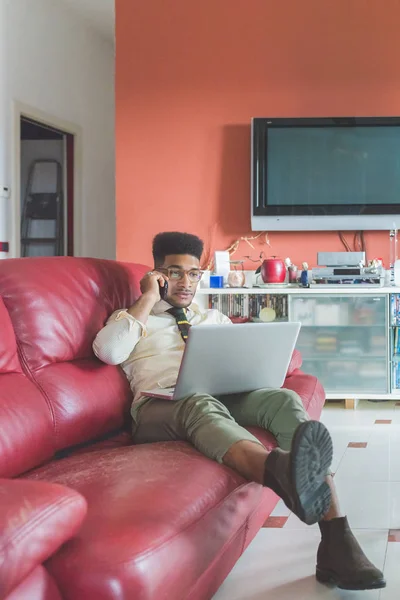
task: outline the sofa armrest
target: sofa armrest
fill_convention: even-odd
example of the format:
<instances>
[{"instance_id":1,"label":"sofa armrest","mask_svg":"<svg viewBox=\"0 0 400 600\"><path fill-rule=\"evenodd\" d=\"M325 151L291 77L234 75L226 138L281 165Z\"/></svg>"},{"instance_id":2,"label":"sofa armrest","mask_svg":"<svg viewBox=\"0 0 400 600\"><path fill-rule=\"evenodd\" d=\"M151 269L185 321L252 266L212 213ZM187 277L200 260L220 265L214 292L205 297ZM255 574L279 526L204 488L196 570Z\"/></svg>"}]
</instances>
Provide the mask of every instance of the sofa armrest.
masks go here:
<instances>
[{"instance_id":1,"label":"sofa armrest","mask_svg":"<svg viewBox=\"0 0 400 600\"><path fill-rule=\"evenodd\" d=\"M319 420L320 418L325 401L325 391L320 381L315 376L303 373L300 369L296 369L291 376L286 378L283 387L295 391L300 397L303 403L305 409L308 413L311 419Z\"/></svg>"},{"instance_id":2,"label":"sofa armrest","mask_svg":"<svg viewBox=\"0 0 400 600\"><path fill-rule=\"evenodd\" d=\"M49 557L67 540L74 535L79 528L86 514L87 507L85 499L75 491L60 485L33 481L0 479L0 600L1 600L38 565Z\"/></svg>"},{"instance_id":3,"label":"sofa armrest","mask_svg":"<svg viewBox=\"0 0 400 600\"><path fill-rule=\"evenodd\" d=\"M287 377L289 377L293 374L295 370L300 369L302 365L302 357L299 351L295 349L293 352L287 373Z\"/></svg>"}]
</instances>

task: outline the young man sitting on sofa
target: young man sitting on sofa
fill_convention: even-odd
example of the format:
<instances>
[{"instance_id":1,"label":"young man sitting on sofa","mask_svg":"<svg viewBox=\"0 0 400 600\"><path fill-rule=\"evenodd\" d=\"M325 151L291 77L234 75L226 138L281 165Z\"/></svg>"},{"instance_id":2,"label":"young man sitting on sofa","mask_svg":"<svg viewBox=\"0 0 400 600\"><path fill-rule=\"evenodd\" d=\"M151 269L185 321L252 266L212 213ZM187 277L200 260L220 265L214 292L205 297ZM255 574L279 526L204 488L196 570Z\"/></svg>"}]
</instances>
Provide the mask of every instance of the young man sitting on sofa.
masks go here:
<instances>
[{"instance_id":1,"label":"young man sitting on sofa","mask_svg":"<svg viewBox=\"0 0 400 600\"><path fill-rule=\"evenodd\" d=\"M141 443L174 440L188 440L205 456L231 467L244 477L274 490L300 519L308 524L319 522L322 537L317 556L317 577L319 581L334 584L347 589L371 589L385 587L383 575L366 557L352 533L345 517L341 515L332 477L328 475L332 454L332 443L328 432L321 423L309 420L300 398L295 392L285 389L267 389L216 398L200 393L176 402L140 396L143 390L173 386L176 382L189 327L193 325L230 323L229 318L215 310L201 311L192 301L202 274L199 266L204 244L198 237L186 233L168 232L159 234L153 240L154 271L148 272L141 282L142 295L133 306L116 311L96 337L93 346L96 356L105 363L121 365L131 385L134 396L132 410L134 442ZM272 432L280 447L268 452L258 440L246 430L247 426L258 426ZM166 299L161 300L160 289L168 282Z\"/></svg>"}]
</instances>

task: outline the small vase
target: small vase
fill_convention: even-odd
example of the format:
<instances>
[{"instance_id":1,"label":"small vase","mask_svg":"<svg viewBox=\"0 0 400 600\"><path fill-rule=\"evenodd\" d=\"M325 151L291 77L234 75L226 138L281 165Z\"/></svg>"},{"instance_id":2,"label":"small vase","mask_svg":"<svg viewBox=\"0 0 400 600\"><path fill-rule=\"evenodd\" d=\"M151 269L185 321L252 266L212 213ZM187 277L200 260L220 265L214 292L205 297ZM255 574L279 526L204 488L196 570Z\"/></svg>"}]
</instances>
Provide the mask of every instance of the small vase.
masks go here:
<instances>
[{"instance_id":1,"label":"small vase","mask_svg":"<svg viewBox=\"0 0 400 600\"><path fill-rule=\"evenodd\" d=\"M236 288L243 287L245 282L245 274L243 271L239 271L233 270L235 271L230 271L228 277L228 283L229 287Z\"/></svg>"}]
</instances>

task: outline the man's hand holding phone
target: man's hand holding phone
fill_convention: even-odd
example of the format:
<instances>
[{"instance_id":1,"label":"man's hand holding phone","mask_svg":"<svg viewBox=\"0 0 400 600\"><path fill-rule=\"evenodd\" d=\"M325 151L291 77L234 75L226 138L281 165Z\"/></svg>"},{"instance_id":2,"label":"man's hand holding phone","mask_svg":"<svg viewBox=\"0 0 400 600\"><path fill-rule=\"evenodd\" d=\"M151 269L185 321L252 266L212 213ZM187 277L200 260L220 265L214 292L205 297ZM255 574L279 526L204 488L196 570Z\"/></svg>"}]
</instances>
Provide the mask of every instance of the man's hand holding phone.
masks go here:
<instances>
[{"instance_id":1,"label":"man's hand holding phone","mask_svg":"<svg viewBox=\"0 0 400 600\"><path fill-rule=\"evenodd\" d=\"M142 294L134 304L126 311L135 318L142 324L146 323L150 313L154 306L160 299L165 297L167 293L168 277L155 270L148 273L140 280L140 287Z\"/></svg>"},{"instance_id":2,"label":"man's hand holding phone","mask_svg":"<svg viewBox=\"0 0 400 600\"><path fill-rule=\"evenodd\" d=\"M161 299L165 299L168 289L168 277L165 275L157 271L151 271L145 275L142 279L140 283L140 287L143 295L152 296L154 297L154 304Z\"/></svg>"}]
</instances>

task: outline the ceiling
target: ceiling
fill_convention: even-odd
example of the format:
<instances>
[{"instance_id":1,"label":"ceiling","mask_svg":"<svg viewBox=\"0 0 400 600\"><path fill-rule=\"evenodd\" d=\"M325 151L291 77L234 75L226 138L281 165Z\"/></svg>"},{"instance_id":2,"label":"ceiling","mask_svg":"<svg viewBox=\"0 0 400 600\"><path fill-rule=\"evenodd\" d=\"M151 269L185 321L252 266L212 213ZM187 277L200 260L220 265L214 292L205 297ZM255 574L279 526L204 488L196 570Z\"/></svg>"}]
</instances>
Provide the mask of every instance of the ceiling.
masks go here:
<instances>
[{"instance_id":1,"label":"ceiling","mask_svg":"<svg viewBox=\"0 0 400 600\"><path fill-rule=\"evenodd\" d=\"M68 5L104 37L112 41L114 40L115 18L115 0L63 0L64 3Z\"/></svg>"}]
</instances>

